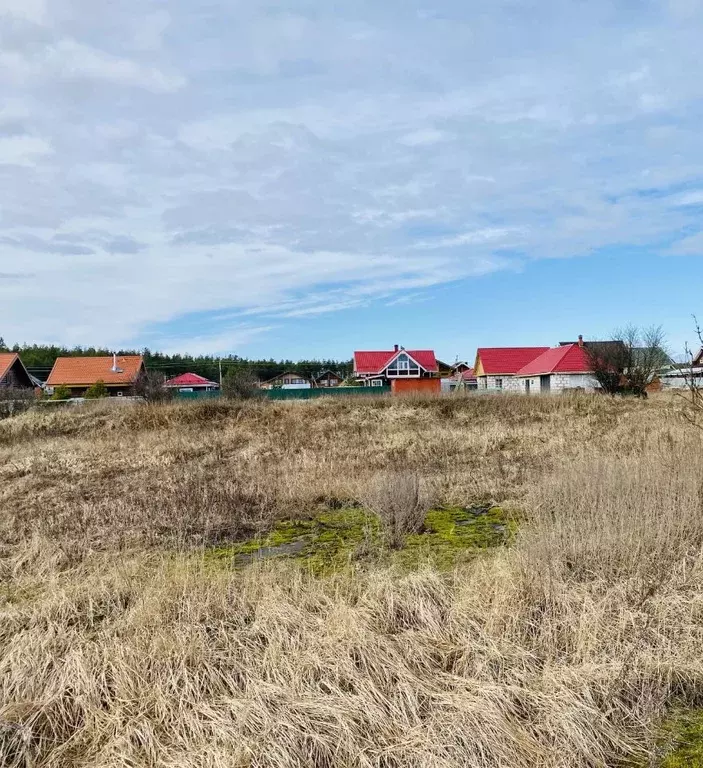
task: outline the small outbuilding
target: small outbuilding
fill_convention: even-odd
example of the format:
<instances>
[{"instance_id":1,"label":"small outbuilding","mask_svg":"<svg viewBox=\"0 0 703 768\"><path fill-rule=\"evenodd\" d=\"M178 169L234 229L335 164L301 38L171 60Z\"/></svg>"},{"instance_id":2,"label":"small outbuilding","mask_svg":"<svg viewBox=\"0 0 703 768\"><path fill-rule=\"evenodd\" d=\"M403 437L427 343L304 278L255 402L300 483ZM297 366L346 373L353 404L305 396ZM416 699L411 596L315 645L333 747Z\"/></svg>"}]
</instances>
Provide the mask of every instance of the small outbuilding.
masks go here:
<instances>
[{"instance_id":1,"label":"small outbuilding","mask_svg":"<svg viewBox=\"0 0 703 768\"><path fill-rule=\"evenodd\" d=\"M216 391L220 389L220 385L197 374L193 373L184 373L166 381L164 387L171 390L176 390L180 392L203 392Z\"/></svg>"}]
</instances>

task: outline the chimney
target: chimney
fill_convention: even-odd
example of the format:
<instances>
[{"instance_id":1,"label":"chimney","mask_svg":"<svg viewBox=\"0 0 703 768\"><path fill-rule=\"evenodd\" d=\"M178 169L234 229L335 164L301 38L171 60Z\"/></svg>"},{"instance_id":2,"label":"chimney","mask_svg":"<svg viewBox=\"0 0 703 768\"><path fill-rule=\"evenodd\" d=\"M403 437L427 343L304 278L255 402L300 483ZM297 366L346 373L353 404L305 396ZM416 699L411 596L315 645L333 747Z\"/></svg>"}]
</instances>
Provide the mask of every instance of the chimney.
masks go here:
<instances>
[{"instance_id":1,"label":"chimney","mask_svg":"<svg viewBox=\"0 0 703 768\"><path fill-rule=\"evenodd\" d=\"M583 347L584 343L582 334L581 336L580 334L578 337L578 345L579 347Z\"/></svg>"},{"instance_id":2,"label":"chimney","mask_svg":"<svg viewBox=\"0 0 703 768\"><path fill-rule=\"evenodd\" d=\"M398 352L399 351L399 347L398 344L395 344L394 347L394 352Z\"/></svg>"},{"instance_id":3,"label":"chimney","mask_svg":"<svg viewBox=\"0 0 703 768\"><path fill-rule=\"evenodd\" d=\"M111 369L112 373L121 373L124 371L118 367L117 357L117 353L113 353L113 365Z\"/></svg>"}]
</instances>

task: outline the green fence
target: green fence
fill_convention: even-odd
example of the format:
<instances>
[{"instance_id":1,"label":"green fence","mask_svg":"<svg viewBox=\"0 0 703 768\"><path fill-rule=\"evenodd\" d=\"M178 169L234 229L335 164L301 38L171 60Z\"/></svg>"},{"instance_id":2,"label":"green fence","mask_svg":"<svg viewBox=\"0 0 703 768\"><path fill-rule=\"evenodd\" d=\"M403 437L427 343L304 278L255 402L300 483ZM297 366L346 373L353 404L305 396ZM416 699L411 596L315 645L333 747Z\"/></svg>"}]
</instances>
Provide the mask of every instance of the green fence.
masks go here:
<instances>
[{"instance_id":1,"label":"green fence","mask_svg":"<svg viewBox=\"0 0 703 768\"><path fill-rule=\"evenodd\" d=\"M181 392L180 391L176 393L179 399L193 400L210 399L218 399L221 395L220 391L203 391Z\"/></svg>"},{"instance_id":2,"label":"green fence","mask_svg":"<svg viewBox=\"0 0 703 768\"><path fill-rule=\"evenodd\" d=\"M363 396L387 394L391 392L391 386L373 387L346 387L288 390L284 389L262 390L261 394L265 397L272 400L305 400L323 397L339 397L359 395ZM214 399L221 397L220 391L196 391L192 392L178 392L177 396L181 399L189 400Z\"/></svg>"},{"instance_id":3,"label":"green fence","mask_svg":"<svg viewBox=\"0 0 703 768\"><path fill-rule=\"evenodd\" d=\"M391 392L391 386L375 387L370 387L360 386L358 387L337 387L329 388L288 390L280 389L266 390L265 393L268 398L274 400L304 400L322 397L334 397L360 395L365 396L386 394Z\"/></svg>"}]
</instances>

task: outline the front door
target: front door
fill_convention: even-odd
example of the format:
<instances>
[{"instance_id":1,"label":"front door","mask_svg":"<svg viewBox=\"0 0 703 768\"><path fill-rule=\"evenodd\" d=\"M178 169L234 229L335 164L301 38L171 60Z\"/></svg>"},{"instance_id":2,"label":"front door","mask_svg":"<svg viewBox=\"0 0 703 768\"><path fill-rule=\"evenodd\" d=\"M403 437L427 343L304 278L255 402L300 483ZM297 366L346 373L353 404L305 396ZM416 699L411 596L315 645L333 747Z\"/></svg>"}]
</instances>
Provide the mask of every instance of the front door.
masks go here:
<instances>
[{"instance_id":1,"label":"front door","mask_svg":"<svg viewBox=\"0 0 703 768\"><path fill-rule=\"evenodd\" d=\"M551 385L551 379L550 375L544 375L540 377L540 389L542 392L546 392L550 391Z\"/></svg>"}]
</instances>

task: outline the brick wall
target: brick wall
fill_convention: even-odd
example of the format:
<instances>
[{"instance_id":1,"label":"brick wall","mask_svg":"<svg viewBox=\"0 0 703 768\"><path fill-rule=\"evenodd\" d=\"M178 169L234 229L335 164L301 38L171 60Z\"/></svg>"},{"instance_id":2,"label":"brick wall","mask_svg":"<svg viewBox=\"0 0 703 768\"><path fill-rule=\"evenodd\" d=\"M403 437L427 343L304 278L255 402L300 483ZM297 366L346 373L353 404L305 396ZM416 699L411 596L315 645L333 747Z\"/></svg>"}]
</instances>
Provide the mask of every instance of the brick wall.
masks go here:
<instances>
[{"instance_id":1,"label":"brick wall","mask_svg":"<svg viewBox=\"0 0 703 768\"><path fill-rule=\"evenodd\" d=\"M520 391L524 390L524 385L521 380L513 376L488 376L479 378L479 390L498 391ZM502 388L499 389L496 385L496 379L502 379ZM481 384L481 379L485 381L485 385Z\"/></svg>"},{"instance_id":2,"label":"brick wall","mask_svg":"<svg viewBox=\"0 0 703 768\"><path fill-rule=\"evenodd\" d=\"M597 388L597 382L594 377L587 374L554 374L551 378L551 385L552 391L562 391L566 389L581 388L585 390L592 390Z\"/></svg>"}]
</instances>

